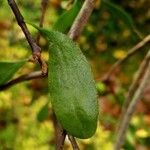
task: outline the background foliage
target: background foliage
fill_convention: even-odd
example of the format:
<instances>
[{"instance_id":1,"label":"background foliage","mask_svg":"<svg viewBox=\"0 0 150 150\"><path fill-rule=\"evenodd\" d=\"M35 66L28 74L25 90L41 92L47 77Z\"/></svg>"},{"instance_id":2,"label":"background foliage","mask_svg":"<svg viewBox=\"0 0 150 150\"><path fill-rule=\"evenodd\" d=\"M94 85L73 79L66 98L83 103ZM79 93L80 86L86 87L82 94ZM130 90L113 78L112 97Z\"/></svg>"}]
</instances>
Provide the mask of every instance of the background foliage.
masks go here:
<instances>
[{"instance_id":1,"label":"background foliage","mask_svg":"<svg viewBox=\"0 0 150 150\"><path fill-rule=\"evenodd\" d=\"M95 79L96 80L104 76L111 66L118 60L124 57L129 49L134 45L142 39L140 38L149 34L150 28L150 19L149 0L130 0L122 1L114 0L110 2L97 0L96 7L83 33L77 40L86 56L91 64ZM55 145L54 140L54 131L51 114L51 106L47 104L47 79L39 79L17 85L3 92L0 92L0 150L21 150L29 150L43 150L54 149ZM115 137L115 129L119 116L121 107L134 74L147 51L149 47L145 46L141 51L128 60L121 68L118 68L118 75L112 77L112 81L111 85L105 85L100 82L97 83L97 87L99 92L100 106L100 122L96 134L91 139L85 140L78 140L81 149L92 150L111 150ZM0 61L13 60L20 60L30 57L30 49L20 29L17 24L9 7L6 1L1 1L0 10ZM139 103L131 122L128 132L124 149L131 150L137 149L148 150L150 146L150 111L150 86L148 85L145 92L144 97ZM25 19L30 22L38 24L40 15L40 0L27 0L25 1L19 0L17 1ZM49 2L44 25L47 28L51 28L62 13L68 8L66 4L69 1L51 0ZM27 63L17 72L14 77L39 69L39 66ZM43 50L42 54L45 59L48 60L47 47L47 42L41 37L40 44ZM29 28L33 35L36 36L36 32L30 25ZM65 145L66 149L71 149L67 139Z\"/></svg>"}]
</instances>

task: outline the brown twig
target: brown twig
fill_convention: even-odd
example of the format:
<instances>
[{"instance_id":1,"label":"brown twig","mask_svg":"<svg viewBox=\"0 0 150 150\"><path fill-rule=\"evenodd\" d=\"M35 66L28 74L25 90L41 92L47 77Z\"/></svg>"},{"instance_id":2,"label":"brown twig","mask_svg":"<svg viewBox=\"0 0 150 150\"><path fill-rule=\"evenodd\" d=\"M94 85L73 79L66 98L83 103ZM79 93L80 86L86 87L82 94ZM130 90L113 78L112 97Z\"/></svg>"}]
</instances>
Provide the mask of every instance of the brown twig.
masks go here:
<instances>
[{"instance_id":1,"label":"brown twig","mask_svg":"<svg viewBox=\"0 0 150 150\"><path fill-rule=\"evenodd\" d=\"M64 143L66 136L66 131L64 130L63 129L58 122L54 113L53 114L53 123L55 131L55 138L56 146L56 150L62 150L64 145Z\"/></svg>"},{"instance_id":2,"label":"brown twig","mask_svg":"<svg viewBox=\"0 0 150 150\"><path fill-rule=\"evenodd\" d=\"M0 85L0 91L6 90L7 89L12 86L22 82L30 80L39 78L43 78L47 76L47 74L43 75L42 72L43 71L34 71L36 72L32 72L28 74L23 75L15 79L14 79L3 85Z\"/></svg>"},{"instance_id":3,"label":"brown twig","mask_svg":"<svg viewBox=\"0 0 150 150\"><path fill-rule=\"evenodd\" d=\"M70 142L72 145L73 150L80 150L75 138L71 135L68 135L68 140L69 138Z\"/></svg>"},{"instance_id":4,"label":"brown twig","mask_svg":"<svg viewBox=\"0 0 150 150\"><path fill-rule=\"evenodd\" d=\"M149 61L149 59L147 58L146 60L145 58L141 65L141 67L140 67L138 72L137 72L136 76L131 85L129 89L129 91L127 95L125 103L123 105L122 110L119 121L117 129L117 133L119 129L125 114L131 101L131 100L139 86L140 82L140 81L143 77L146 71ZM146 56L148 57L150 56Z\"/></svg>"},{"instance_id":5,"label":"brown twig","mask_svg":"<svg viewBox=\"0 0 150 150\"><path fill-rule=\"evenodd\" d=\"M42 69L43 74L46 74L47 72L47 66L43 59L41 57L41 49L36 43L32 37L27 27L25 21L24 23L24 19L15 1L16 0L8 0L8 3L12 10L15 16L19 26L20 26L30 46L32 51L32 56L31 61L35 61L34 62L38 60L39 63Z\"/></svg>"},{"instance_id":6,"label":"brown twig","mask_svg":"<svg viewBox=\"0 0 150 150\"><path fill-rule=\"evenodd\" d=\"M32 50L33 54L33 58L36 60L38 60L40 58L41 52L41 48L36 44L29 31L24 21L24 19L15 1L13 0L8 0L8 4L9 4L15 16L19 26L20 26L30 46Z\"/></svg>"},{"instance_id":7,"label":"brown twig","mask_svg":"<svg viewBox=\"0 0 150 150\"><path fill-rule=\"evenodd\" d=\"M89 18L94 8L95 4L95 0L85 0L85 1L81 9L74 22L68 34L71 39L75 39L80 35L88 21Z\"/></svg>"},{"instance_id":8,"label":"brown twig","mask_svg":"<svg viewBox=\"0 0 150 150\"><path fill-rule=\"evenodd\" d=\"M55 136L57 136L56 143L56 150L62 150L64 145L64 143L66 136L66 132L57 121L57 127L56 125L57 130L56 128L57 135Z\"/></svg>"},{"instance_id":9,"label":"brown twig","mask_svg":"<svg viewBox=\"0 0 150 150\"><path fill-rule=\"evenodd\" d=\"M124 142L125 137L128 126L136 106L136 105L141 98L143 97L143 93L146 86L149 80L150 74L150 51L149 51L140 67L138 72L136 80L134 80L132 85L129 91L129 93L133 92L135 94L131 94L130 100L130 104L129 102L128 107L124 113L124 115L122 119L121 118L122 122L120 122L120 125L117 133L117 137L116 142L114 146L114 150L120 150ZM135 87L135 85L140 85L135 89L134 89ZM144 69L142 69L143 65L145 65Z\"/></svg>"},{"instance_id":10,"label":"brown twig","mask_svg":"<svg viewBox=\"0 0 150 150\"><path fill-rule=\"evenodd\" d=\"M48 2L48 0L41 0L41 9L40 7L41 11L41 15L40 18L39 27L43 27L43 25L45 17L46 10ZM36 40L36 41L39 46L40 37L40 33L38 32Z\"/></svg>"},{"instance_id":11,"label":"brown twig","mask_svg":"<svg viewBox=\"0 0 150 150\"><path fill-rule=\"evenodd\" d=\"M108 72L103 78L103 81L108 81L113 73L117 70L117 68L129 58L135 54L137 52L139 52L137 51L150 41L150 35L147 35L143 40L138 43L132 48L128 51L127 55L122 59L121 59L114 64Z\"/></svg>"}]
</instances>

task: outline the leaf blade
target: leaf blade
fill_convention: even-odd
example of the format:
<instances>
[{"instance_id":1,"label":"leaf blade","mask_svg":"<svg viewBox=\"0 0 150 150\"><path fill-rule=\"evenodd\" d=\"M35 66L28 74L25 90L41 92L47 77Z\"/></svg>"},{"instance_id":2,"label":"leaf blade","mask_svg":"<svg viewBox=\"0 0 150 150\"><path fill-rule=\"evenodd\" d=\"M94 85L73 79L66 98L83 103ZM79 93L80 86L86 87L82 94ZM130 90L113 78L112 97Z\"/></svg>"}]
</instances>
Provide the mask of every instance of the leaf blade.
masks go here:
<instances>
[{"instance_id":1,"label":"leaf blade","mask_svg":"<svg viewBox=\"0 0 150 150\"><path fill-rule=\"evenodd\" d=\"M95 133L97 126L98 114L99 110L98 105L97 92L95 84L91 70L89 65L85 57L80 49L76 43L72 41L69 37L62 33L57 31L50 31L39 27L35 25L31 24L34 27L39 30L44 37L48 40L50 48L49 51L50 56L48 61L49 69L48 73L49 99L50 100L57 119L64 129L70 134L78 138L85 139L91 137Z\"/></svg>"},{"instance_id":2,"label":"leaf blade","mask_svg":"<svg viewBox=\"0 0 150 150\"><path fill-rule=\"evenodd\" d=\"M72 24L79 11L81 7L81 1L79 0L75 0L73 5L71 9L67 11L66 11L60 16L56 22L53 27L53 29L63 33L67 32L66 31Z\"/></svg>"},{"instance_id":3,"label":"leaf blade","mask_svg":"<svg viewBox=\"0 0 150 150\"><path fill-rule=\"evenodd\" d=\"M22 60L24 61L10 62L0 62L0 85L2 85L9 81L18 70L25 64L26 60Z\"/></svg>"},{"instance_id":4,"label":"leaf blade","mask_svg":"<svg viewBox=\"0 0 150 150\"><path fill-rule=\"evenodd\" d=\"M48 119L49 111L48 103L46 103L41 109L38 113L37 116L37 120L40 122L44 121L47 117Z\"/></svg>"}]
</instances>

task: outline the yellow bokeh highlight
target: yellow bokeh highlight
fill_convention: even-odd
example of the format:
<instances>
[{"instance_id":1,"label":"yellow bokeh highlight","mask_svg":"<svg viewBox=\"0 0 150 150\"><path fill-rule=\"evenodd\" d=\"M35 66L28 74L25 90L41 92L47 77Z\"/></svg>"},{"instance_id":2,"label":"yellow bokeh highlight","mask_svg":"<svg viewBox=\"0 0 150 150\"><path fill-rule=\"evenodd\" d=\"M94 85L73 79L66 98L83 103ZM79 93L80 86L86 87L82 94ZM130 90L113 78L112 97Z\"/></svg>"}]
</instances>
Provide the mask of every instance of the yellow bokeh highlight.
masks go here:
<instances>
[{"instance_id":1,"label":"yellow bokeh highlight","mask_svg":"<svg viewBox=\"0 0 150 150\"><path fill-rule=\"evenodd\" d=\"M117 59L121 59L125 57L126 56L126 52L124 50L120 49L116 50L113 54L113 56Z\"/></svg>"},{"instance_id":2,"label":"yellow bokeh highlight","mask_svg":"<svg viewBox=\"0 0 150 150\"><path fill-rule=\"evenodd\" d=\"M147 131L143 129L139 129L138 131L137 129L136 135L137 137L144 138L148 137L150 135Z\"/></svg>"}]
</instances>

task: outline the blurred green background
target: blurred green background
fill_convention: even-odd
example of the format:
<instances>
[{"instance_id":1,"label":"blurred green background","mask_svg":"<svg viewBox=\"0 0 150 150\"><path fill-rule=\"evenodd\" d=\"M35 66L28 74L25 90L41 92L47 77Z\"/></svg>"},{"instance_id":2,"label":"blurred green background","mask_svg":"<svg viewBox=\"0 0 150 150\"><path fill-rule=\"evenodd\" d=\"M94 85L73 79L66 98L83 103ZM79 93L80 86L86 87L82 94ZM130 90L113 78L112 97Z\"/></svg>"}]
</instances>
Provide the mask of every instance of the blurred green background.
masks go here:
<instances>
[{"instance_id":1,"label":"blurred green background","mask_svg":"<svg viewBox=\"0 0 150 150\"><path fill-rule=\"evenodd\" d=\"M107 3L104 1L97 0L95 10L94 10L89 22L81 35L77 40L81 48L91 64L95 79L97 80L104 76L115 62L125 56L130 48L140 41L144 37L149 34L150 28L150 5L149 0L128 0L124 1L116 0ZM38 79L16 85L0 93L0 150L51 150L55 149L55 138L54 127L51 115L52 113L50 103L47 108L48 95L47 97L47 79ZM148 50L149 46L146 45L135 55L128 60L118 69L117 76L111 76L111 84L105 85L100 81L96 83L99 94L100 113L99 122L96 134L91 139L83 140L77 140L82 150L111 150L115 139L115 130L120 114L121 108L134 74L145 55ZM30 57L31 51L20 28L17 24L11 10L6 1L0 0L0 61L7 61L19 60ZM128 130L124 147L125 150L150 150L150 83L145 90L144 97L138 104ZM68 9L68 1L58 0L49 0L44 25L44 27L51 29L54 24L62 13ZM17 2L25 19L30 22L37 24L39 23L40 13L40 0L17 0ZM30 63L26 63L17 73L14 77L31 72L34 70L39 70L40 66ZM43 50L42 55L46 61L48 58L47 47L47 42L41 37L40 44ZM67 138L64 145L66 150L72 149ZM28 26L35 39L36 37L36 31L30 26ZM47 112L42 111L45 107Z\"/></svg>"}]
</instances>

